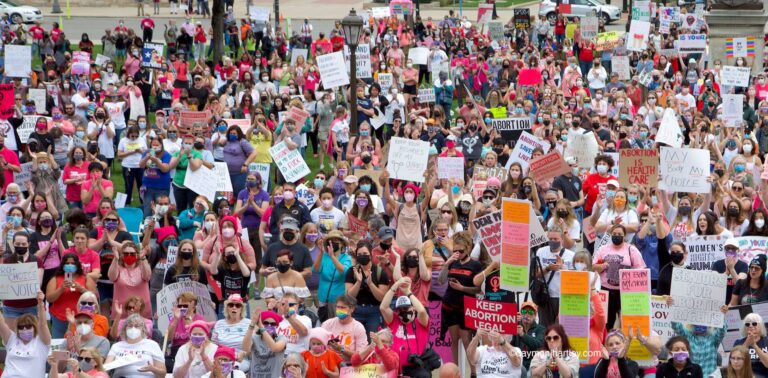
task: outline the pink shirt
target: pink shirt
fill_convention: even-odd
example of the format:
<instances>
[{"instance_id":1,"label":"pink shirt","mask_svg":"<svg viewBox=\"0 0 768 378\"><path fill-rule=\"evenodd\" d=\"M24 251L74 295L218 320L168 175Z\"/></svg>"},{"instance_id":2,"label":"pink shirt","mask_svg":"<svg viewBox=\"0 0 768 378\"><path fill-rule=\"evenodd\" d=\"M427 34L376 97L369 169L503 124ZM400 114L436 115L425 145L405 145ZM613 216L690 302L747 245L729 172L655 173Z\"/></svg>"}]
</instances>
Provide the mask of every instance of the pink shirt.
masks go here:
<instances>
[{"instance_id":1,"label":"pink shirt","mask_svg":"<svg viewBox=\"0 0 768 378\"><path fill-rule=\"evenodd\" d=\"M172 346L179 346L184 344L189 341L191 331L185 323L184 321L180 320L178 323L173 336ZM190 324L195 321L205 321L205 318L199 314L195 314Z\"/></svg>"},{"instance_id":2,"label":"pink shirt","mask_svg":"<svg viewBox=\"0 0 768 378\"><path fill-rule=\"evenodd\" d=\"M100 269L100 257L98 253L92 250L88 249L83 253L79 253L74 246L65 250L64 254L72 253L78 256L83 269L83 273L86 274L90 273L94 269Z\"/></svg>"},{"instance_id":3,"label":"pink shirt","mask_svg":"<svg viewBox=\"0 0 768 378\"><path fill-rule=\"evenodd\" d=\"M0 151L0 157L6 162L11 165L15 166L20 167L20 163L18 157L14 152L7 148L3 148ZM4 172L4 183L2 189L2 195L5 195L5 191L8 185L14 182L14 172L10 169L6 169Z\"/></svg>"},{"instance_id":4,"label":"pink shirt","mask_svg":"<svg viewBox=\"0 0 768 378\"><path fill-rule=\"evenodd\" d=\"M340 345L347 349L357 352L361 352L367 347L367 335L364 327L361 323L354 319L348 324L343 324L336 316L323 322L321 327L330 333L332 339L337 339L340 341Z\"/></svg>"},{"instance_id":5,"label":"pink shirt","mask_svg":"<svg viewBox=\"0 0 768 378\"><path fill-rule=\"evenodd\" d=\"M421 325L417 317L410 323L404 326L397 315L395 313L389 327L393 335L393 344L391 349L395 351L399 354L401 366L409 366L408 359L409 354L414 354L421 355L425 349L427 345L429 337L429 332L427 328ZM415 326L415 334L414 331L414 324Z\"/></svg>"},{"instance_id":6,"label":"pink shirt","mask_svg":"<svg viewBox=\"0 0 768 378\"><path fill-rule=\"evenodd\" d=\"M98 190L94 190L92 195L92 199L87 204L83 204L83 209L86 214L96 214L98 210L98 206L101 199L101 194ZM92 180L86 180L82 185L82 191L89 191L92 185ZM111 181L102 178L102 185L105 190L114 186Z\"/></svg>"},{"instance_id":7,"label":"pink shirt","mask_svg":"<svg viewBox=\"0 0 768 378\"><path fill-rule=\"evenodd\" d=\"M617 290L619 289L620 269L638 269L647 268L642 256L637 248L628 243L624 243L618 247L610 243L598 249L593 258L593 264L609 263L607 267L600 275L602 287Z\"/></svg>"},{"instance_id":8,"label":"pink shirt","mask_svg":"<svg viewBox=\"0 0 768 378\"><path fill-rule=\"evenodd\" d=\"M83 162L79 168L75 165L67 164L64 168L62 180L81 178L82 180L86 180L88 176L88 164ZM81 201L81 195L82 185L77 183L75 183L66 185L66 200L69 201L77 202Z\"/></svg>"}]
</instances>

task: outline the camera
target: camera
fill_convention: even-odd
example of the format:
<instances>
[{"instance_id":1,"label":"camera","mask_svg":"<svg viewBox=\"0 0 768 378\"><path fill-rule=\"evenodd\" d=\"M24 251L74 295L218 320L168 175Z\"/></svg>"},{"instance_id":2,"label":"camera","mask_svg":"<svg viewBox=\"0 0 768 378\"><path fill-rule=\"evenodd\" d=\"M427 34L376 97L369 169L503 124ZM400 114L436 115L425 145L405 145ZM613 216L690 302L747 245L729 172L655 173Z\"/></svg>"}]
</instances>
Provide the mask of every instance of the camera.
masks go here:
<instances>
[{"instance_id":1,"label":"camera","mask_svg":"<svg viewBox=\"0 0 768 378\"><path fill-rule=\"evenodd\" d=\"M424 362L419 355L412 353L408 355L407 360L409 364L416 366L423 369L425 368L424 363Z\"/></svg>"}]
</instances>

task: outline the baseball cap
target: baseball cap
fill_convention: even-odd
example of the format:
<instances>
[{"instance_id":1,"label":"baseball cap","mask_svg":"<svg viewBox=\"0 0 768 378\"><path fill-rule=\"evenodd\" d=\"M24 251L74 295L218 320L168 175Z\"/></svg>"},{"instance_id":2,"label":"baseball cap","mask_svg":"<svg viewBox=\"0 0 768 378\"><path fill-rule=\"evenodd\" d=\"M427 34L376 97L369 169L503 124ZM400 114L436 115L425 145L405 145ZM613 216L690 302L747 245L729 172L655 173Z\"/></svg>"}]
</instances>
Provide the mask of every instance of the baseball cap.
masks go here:
<instances>
[{"instance_id":1,"label":"baseball cap","mask_svg":"<svg viewBox=\"0 0 768 378\"><path fill-rule=\"evenodd\" d=\"M612 180L607 181L606 185L609 186L613 186L617 188L621 188L621 187L618 181L614 179L610 179Z\"/></svg>"},{"instance_id":2,"label":"baseball cap","mask_svg":"<svg viewBox=\"0 0 768 378\"><path fill-rule=\"evenodd\" d=\"M353 175L348 175L344 178L344 182L347 183L354 184L358 182L358 177Z\"/></svg>"},{"instance_id":3,"label":"baseball cap","mask_svg":"<svg viewBox=\"0 0 768 378\"><path fill-rule=\"evenodd\" d=\"M284 230L290 230L299 231L300 229L297 220L289 216L287 216L282 219L281 224L281 228Z\"/></svg>"},{"instance_id":4,"label":"baseball cap","mask_svg":"<svg viewBox=\"0 0 768 378\"><path fill-rule=\"evenodd\" d=\"M394 237L394 231L395 230L390 227L384 226L386 227L383 227L379 230L378 235L379 239L382 241L392 240Z\"/></svg>"},{"instance_id":5,"label":"baseball cap","mask_svg":"<svg viewBox=\"0 0 768 378\"><path fill-rule=\"evenodd\" d=\"M530 301L526 301L522 303L521 308L522 309L528 307L526 308L531 308L535 311L538 311L538 307L534 302Z\"/></svg>"},{"instance_id":6,"label":"baseball cap","mask_svg":"<svg viewBox=\"0 0 768 378\"><path fill-rule=\"evenodd\" d=\"M397 298L395 308L397 309L411 307L412 303L410 299L406 296L401 296Z\"/></svg>"}]
</instances>

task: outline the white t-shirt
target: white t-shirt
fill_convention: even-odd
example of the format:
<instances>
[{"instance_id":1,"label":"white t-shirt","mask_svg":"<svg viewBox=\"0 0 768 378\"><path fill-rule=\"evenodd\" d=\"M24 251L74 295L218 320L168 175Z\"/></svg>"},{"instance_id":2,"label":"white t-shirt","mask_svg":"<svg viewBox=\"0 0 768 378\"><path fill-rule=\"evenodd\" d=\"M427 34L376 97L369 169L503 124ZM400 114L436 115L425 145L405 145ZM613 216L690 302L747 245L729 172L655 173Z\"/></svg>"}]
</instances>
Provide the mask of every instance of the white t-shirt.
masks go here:
<instances>
[{"instance_id":1,"label":"white t-shirt","mask_svg":"<svg viewBox=\"0 0 768 378\"><path fill-rule=\"evenodd\" d=\"M581 240L581 226L577 221L573 221L572 224L568 228L567 232L571 239L576 241ZM550 229L554 226L554 218L551 216L547 223L547 228Z\"/></svg>"},{"instance_id":2,"label":"white t-shirt","mask_svg":"<svg viewBox=\"0 0 768 378\"><path fill-rule=\"evenodd\" d=\"M100 129L97 141L100 153L104 155L107 159L111 159L115 157L114 147L112 138L108 136L107 129L111 129L114 133L114 125L110 122L98 125L94 122L89 122L87 132L89 135L95 131Z\"/></svg>"},{"instance_id":3,"label":"white t-shirt","mask_svg":"<svg viewBox=\"0 0 768 378\"><path fill-rule=\"evenodd\" d=\"M227 378L246 378L246 377L245 373L239 370L233 370L230 375L227 376ZM209 372L201 376L201 378L210 378L212 373L210 372Z\"/></svg>"},{"instance_id":4,"label":"white t-shirt","mask_svg":"<svg viewBox=\"0 0 768 378\"><path fill-rule=\"evenodd\" d=\"M79 91L70 98L72 102L75 107L75 114L79 115L86 119L88 116L87 112L87 108L81 108L82 105L90 102L86 96L82 96Z\"/></svg>"},{"instance_id":5,"label":"white t-shirt","mask_svg":"<svg viewBox=\"0 0 768 378\"><path fill-rule=\"evenodd\" d=\"M560 298L560 271L552 272L545 272L544 276L545 282L549 280L549 294L551 298ZM540 260L542 268L546 268L550 264L556 263L557 259L558 253L551 253L549 246L545 246L536 251L536 256ZM563 267L564 270L574 270L573 262L574 252L570 250L561 247ZM554 274L554 275L550 282L550 276Z\"/></svg>"},{"instance_id":6,"label":"white t-shirt","mask_svg":"<svg viewBox=\"0 0 768 378\"><path fill-rule=\"evenodd\" d=\"M115 125L115 129L120 130L126 128L125 115L124 116L125 106L125 102L122 101L118 102L105 102L104 105L109 115L110 119L113 123Z\"/></svg>"},{"instance_id":7,"label":"white t-shirt","mask_svg":"<svg viewBox=\"0 0 768 378\"><path fill-rule=\"evenodd\" d=\"M138 138L131 140L125 137L120 140L118 147L118 152L122 153L125 152L137 150L141 151L145 151L148 149L144 138ZM142 155L141 153L134 153L123 158L121 163L122 167L129 168L139 168Z\"/></svg>"},{"instance_id":8,"label":"white t-shirt","mask_svg":"<svg viewBox=\"0 0 768 378\"><path fill-rule=\"evenodd\" d=\"M25 345L17 336L16 332L11 332L7 348L7 355L5 361L5 367L2 376L3 378L10 377L10 378L45 377L46 371L45 369L47 357L49 352L49 347L42 342L38 336Z\"/></svg>"},{"instance_id":9,"label":"white t-shirt","mask_svg":"<svg viewBox=\"0 0 768 378\"><path fill-rule=\"evenodd\" d=\"M204 364L199 350L194 352L193 356L193 360L186 375L183 377L190 378L199 377L209 371ZM185 365L189 358L189 343L186 343L179 348L176 355L173 370L175 371ZM205 353L210 361L214 361L214 355L218 347L216 344L209 342L205 349Z\"/></svg>"},{"instance_id":10,"label":"white t-shirt","mask_svg":"<svg viewBox=\"0 0 768 378\"><path fill-rule=\"evenodd\" d=\"M507 354L502 350L484 345L480 345L477 349L479 357L477 365L477 378L517 378L521 377L522 371L522 365L514 368ZM522 351L518 348L513 346L513 353L522 359Z\"/></svg>"},{"instance_id":11,"label":"white t-shirt","mask_svg":"<svg viewBox=\"0 0 768 378\"><path fill-rule=\"evenodd\" d=\"M121 341L114 344L108 353L108 357L112 356L118 359L124 356L133 355L139 358L142 362L125 366L115 369L113 375L117 377L132 378L154 378L154 374L150 372L139 372L138 370L148 364L153 364L157 362L165 363L164 356L159 346L155 341L148 339L143 339L142 341L132 344L125 341Z\"/></svg>"},{"instance_id":12,"label":"white t-shirt","mask_svg":"<svg viewBox=\"0 0 768 378\"><path fill-rule=\"evenodd\" d=\"M345 213L335 207L333 207L327 211L321 207L318 207L311 211L310 215L313 223L317 224L320 227L324 227L326 233L340 228L341 223L345 218Z\"/></svg>"},{"instance_id":13,"label":"white t-shirt","mask_svg":"<svg viewBox=\"0 0 768 378\"><path fill-rule=\"evenodd\" d=\"M178 137L177 138L174 142L173 140L167 138L163 140L163 148L165 152L167 152L172 155L177 152L181 151L182 139Z\"/></svg>"},{"instance_id":14,"label":"white t-shirt","mask_svg":"<svg viewBox=\"0 0 768 378\"><path fill-rule=\"evenodd\" d=\"M349 143L349 130L350 130L348 121L344 120L340 120L333 125L332 130L334 132L336 132L336 136L337 138L336 142L341 143Z\"/></svg>"},{"instance_id":15,"label":"white t-shirt","mask_svg":"<svg viewBox=\"0 0 768 378\"><path fill-rule=\"evenodd\" d=\"M309 333L305 336L299 336L296 330L291 325L287 319L284 319L278 326L277 335L285 336L287 340L287 344L285 352L286 355L292 353L301 353L309 348ZM310 318L305 315L293 315L304 325L307 330L307 332L313 328L312 323Z\"/></svg>"},{"instance_id":16,"label":"white t-shirt","mask_svg":"<svg viewBox=\"0 0 768 378\"><path fill-rule=\"evenodd\" d=\"M238 351L242 349L242 343L250 323L250 319L244 318L240 322L233 324L228 323L225 319L219 320L215 323L212 333L211 340L218 344L234 348Z\"/></svg>"},{"instance_id":17,"label":"white t-shirt","mask_svg":"<svg viewBox=\"0 0 768 378\"><path fill-rule=\"evenodd\" d=\"M682 102L681 107L681 112L688 109L695 109L696 107L696 100L694 96L689 93L688 95L684 95L681 93L675 96L676 99L680 102Z\"/></svg>"},{"instance_id":18,"label":"white t-shirt","mask_svg":"<svg viewBox=\"0 0 768 378\"><path fill-rule=\"evenodd\" d=\"M622 218L621 224L627 225L628 224L639 224L639 219L636 211L627 207L625 211L621 212L618 212L613 209L604 209L601 213L598 222L602 222L608 224L618 216ZM626 240L633 240L635 233L627 233ZM598 236L602 237L603 233Z\"/></svg>"}]
</instances>

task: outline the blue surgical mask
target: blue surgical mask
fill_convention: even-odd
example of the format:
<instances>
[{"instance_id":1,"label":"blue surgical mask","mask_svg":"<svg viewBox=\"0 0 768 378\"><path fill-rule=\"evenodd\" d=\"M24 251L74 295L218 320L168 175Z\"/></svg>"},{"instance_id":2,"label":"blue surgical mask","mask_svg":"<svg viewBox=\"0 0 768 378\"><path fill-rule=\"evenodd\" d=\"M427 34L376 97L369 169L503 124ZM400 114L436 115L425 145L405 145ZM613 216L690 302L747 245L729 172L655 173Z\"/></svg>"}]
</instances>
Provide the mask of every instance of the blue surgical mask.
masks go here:
<instances>
[{"instance_id":1,"label":"blue surgical mask","mask_svg":"<svg viewBox=\"0 0 768 378\"><path fill-rule=\"evenodd\" d=\"M658 205L658 200L657 196L653 195L655 196L652 196L652 204L654 205Z\"/></svg>"},{"instance_id":2,"label":"blue surgical mask","mask_svg":"<svg viewBox=\"0 0 768 378\"><path fill-rule=\"evenodd\" d=\"M638 198L638 196L634 195L628 195L628 200L630 203L634 203L637 202Z\"/></svg>"},{"instance_id":3,"label":"blue surgical mask","mask_svg":"<svg viewBox=\"0 0 768 378\"><path fill-rule=\"evenodd\" d=\"M76 137L80 139L84 138L85 134L85 132L83 131L76 131L75 134Z\"/></svg>"},{"instance_id":4,"label":"blue surgical mask","mask_svg":"<svg viewBox=\"0 0 768 378\"><path fill-rule=\"evenodd\" d=\"M484 120L485 124L487 125L491 124L492 120L490 117L486 117Z\"/></svg>"},{"instance_id":5,"label":"blue surgical mask","mask_svg":"<svg viewBox=\"0 0 768 378\"><path fill-rule=\"evenodd\" d=\"M648 132L644 131L641 131L640 133L640 137L643 139L647 138L648 136Z\"/></svg>"},{"instance_id":6,"label":"blue surgical mask","mask_svg":"<svg viewBox=\"0 0 768 378\"><path fill-rule=\"evenodd\" d=\"M18 216L11 216L7 218L12 221L14 223L15 227L17 227L21 226L22 222L22 217Z\"/></svg>"},{"instance_id":7,"label":"blue surgical mask","mask_svg":"<svg viewBox=\"0 0 768 378\"><path fill-rule=\"evenodd\" d=\"M325 182L325 180L323 179L315 179L314 182L314 187L315 189L319 189L323 187Z\"/></svg>"},{"instance_id":8,"label":"blue surgical mask","mask_svg":"<svg viewBox=\"0 0 768 378\"><path fill-rule=\"evenodd\" d=\"M740 164L736 164L738 165L734 165L734 171L737 173L741 173L745 170L745 166Z\"/></svg>"},{"instance_id":9,"label":"blue surgical mask","mask_svg":"<svg viewBox=\"0 0 768 378\"><path fill-rule=\"evenodd\" d=\"M605 193L607 198L612 198L614 197L616 192L613 190L606 190L606 192Z\"/></svg>"},{"instance_id":10,"label":"blue surgical mask","mask_svg":"<svg viewBox=\"0 0 768 378\"><path fill-rule=\"evenodd\" d=\"M63 269L64 272L67 273L76 273L77 269L77 266L74 264L64 264Z\"/></svg>"},{"instance_id":11,"label":"blue surgical mask","mask_svg":"<svg viewBox=\"0 0 768 378\"><path fill-rule=\"evenodd\" d=\"M366 130L364 131L361 130L359 133L360 136L365 137L369 136L370 134L370 132Z\"/></svg>"},{"instance_id":12,"label":"blue surgical mask","mask_svg":"<svg viewBox=\"0 0 768 378\"><path fill-rule=\"evenodd\" d=\"M218 131L221 133L224 133L226 131L227 127L224 125L218 127Z\"/></svg>"},{"instance_id":13,"label":"blue surgical mask","mask_svg":"<svg viewBox=\"0 0 768 378\"><path fill-rule=\"evenodd\" d=\"M370 192L371 188L371 184L361 184L360 187L361 190L365 192Z\"/></svg>"},{"instance_id":14,"label":"blue surgical mask","mask_svg":"<svg viewBox=\"0 0 768 378\"><path fill-rule=\"evenodd\" d=\"M238 141L238 136L235 134L232 134L228 135L228 140L232 142L234 142Z\"/></svg>"},{"instance_id":15,"label":"blue surgical mask","mask_svg":"<svg viewBox=\"0 0 768 378\"><path fill-rule=\"evenodd\" d=\"M708 329L708 327L707 326L697 325L693 325L693 333L695 334L699 334L699 335L707 333Z\"/></svg>"},{"instance_id":16,"label":"blue surgical mask","mask_svg":"<svg viewBox=\"0 0 768 378\"><path fill-rule=\"evenodd\" d=\"M453 185L452 188L452 193L454 194L458 194L460 192L460 188L459 185Z\"/></svg>"}]
</instances>

